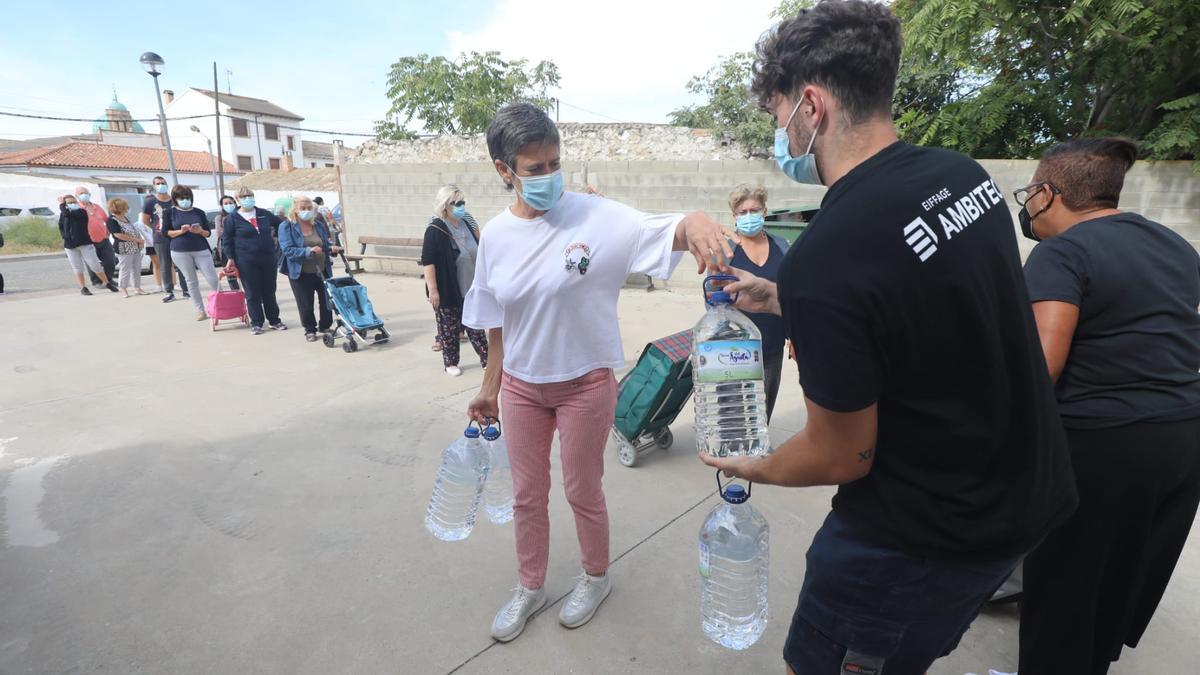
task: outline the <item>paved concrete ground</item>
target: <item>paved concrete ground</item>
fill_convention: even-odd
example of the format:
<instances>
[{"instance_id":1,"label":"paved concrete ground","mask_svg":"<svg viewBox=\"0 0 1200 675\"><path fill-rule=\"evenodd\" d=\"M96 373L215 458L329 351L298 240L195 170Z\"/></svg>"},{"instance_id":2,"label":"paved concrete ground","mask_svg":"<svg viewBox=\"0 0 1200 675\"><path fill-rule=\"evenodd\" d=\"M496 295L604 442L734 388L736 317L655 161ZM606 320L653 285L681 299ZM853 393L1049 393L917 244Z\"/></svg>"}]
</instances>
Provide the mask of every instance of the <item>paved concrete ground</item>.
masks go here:
<instances>
[{"instance_id":1,"label":"paved concrete ground","mask_svg":"<svg viewBox=\"0 0 1200 675\"><path fill-rule=\"evenodd\" d=\"M780 649L803 573L805 548L824 516L832 489L758 489L753 499L771 523L770 628L757 646L738 654L709 644L698 629L696 535L714 496L713 474L693 455L689 411L675 424L676 447L628 470L608 454L606 485L612 517L615 592L589 625L571 632L557 625L555 604L531 622L524 635L509 645L492 644L486 630L515 581L512 527L481 523L467 542L444 544L424 533L421 522L441 448L462 428L464 404L479 383L480 371L469 357L463 378L447 378L431 350L432 316L416 280L368 274L371 297L395 336L392 345L351 355L304 342L299 330L255 336L233 325L213 335L183 302L163 306L155 298L83 297L70 293L0 297L0 551L0 673L544 673L781 672ZM1194 534L1141 649L1126 654L1113 673L1191 672L1200 655L1200 536ZM630 363L647 340L691 325L702 309L692 293L627 291L620 308ZM979 618L956 653L933 666L933 674L1015 670L1017 622L1012 607ZM576 538L555 461L549 591L555 600L565 594L578 570ZM785 383L772 435L781 439L803 425L797 385ZM285 319L297 326L291 299L283 305Z\"/></svg>"}]
</instances>

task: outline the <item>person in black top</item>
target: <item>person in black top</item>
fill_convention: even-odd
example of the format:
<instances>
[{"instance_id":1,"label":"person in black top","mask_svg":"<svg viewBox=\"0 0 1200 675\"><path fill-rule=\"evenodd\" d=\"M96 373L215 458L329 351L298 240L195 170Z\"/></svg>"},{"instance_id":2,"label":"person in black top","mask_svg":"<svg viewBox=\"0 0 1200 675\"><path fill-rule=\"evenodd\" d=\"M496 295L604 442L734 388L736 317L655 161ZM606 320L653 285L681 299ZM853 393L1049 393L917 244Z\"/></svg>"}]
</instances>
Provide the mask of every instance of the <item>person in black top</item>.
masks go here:
<instances>
[{"instance_id":1,"label":"person in black top","mask_svg":"<svg viewBox=\"0 0 1200 675\"><path fill-rule=\"evenodd\" d=\"M92 295L86 284L84 270L88 269L101 280L105 287L112 292L118 292L117 286L108 278L98 257L88 229L88 213L82 209L75 196L69 194L58 197L60 212L58 228L63 241L63 245L82 295L88 296Z\"/></svg>"},{"instance_id":2,"label":"person in black top","mask_svg":"<svg viewBox=\"0 0 1200 675\"><path fill-rule=\"evenodd\" d=\"M1041 339L1066 429L1080 497L1079 510L1026 559L1020 638L1021 675L1048 673L1106 673L1126 645L1136 648L1165 590L1200 505L1200 254L1182 237L1162 225L1117 208L1125 174L1137 158L1137 145L1125 139L1089 138L1060 143L1045 152L1030 185L1016 192L1023 232L1038 243L1025 265L1025 275Z\"/></svg>"},{"instance_id":3,"label":"person in black top","mask_svg":"<svg viewBox=\"0 0 1200 675\"><path fill-rule=\"evenodd\" d=\"M193 193L189 187L177 184L171 192L174 201L165 230L169 239L172 264L183 272L191 289L190 295L197 312L197 321L208 319L198 286L197 272L201 273L212 291L218 290L217 276L207 239L210 233L210 226L204 211L193 206Z\"/></svg>"},{"instance_id":4,"label":"person in black top","mask_svg":"<svg viewBox=\"0 0 1200 675\"><path fill-rule=\"evenodd\" d=\"M257 208L253 191L243 186L237 193L240 206L226 215L223 221L222 248L228 260L225 266L226 273L236 272L244 285L252 335L262 335L264 320L275 330L286 330L286 325L282 322L276 294L278 269L275 236L280 224L277 218L267 209Z\"/></svg>"},{"instance_id":5,"label":"person in black top","mask_svg":"<svg viewBox=\"0 0 1200 675\"><path fill-rule=\"evenodd\" d=\"M175 272L171 256L170 237L166 234L170 227L169 219L173 202L166 179L156 175L152 180L153 193L145 198L142 207L142 223L150 228L154 234L152 245L147 246L146 254L151 256L152 270L161 289L165 294L161 302L168 303L174 301L174 277L177 273L183 297L190 298L188 286L181 269Z\"/></svg>"},{"instance_id":6,"label":"person in black top","mask_svg":"<svg viewBox=\"0 0 1200 675\"><path fill-rule=\"evenodd\" d=\"M455 185L447 185L440 188L435 196L434 215L426 229L420 261L422 266L428 300L434 309L445 373L455 377L463 374L459 367L460 349L459 335L464 329L462 318L464 301L473 279L479 238L478 227L466 209L466 202L462 191ZM482 367L486 368L488 357L487 337L484 331L465 327L465 333L480 359Z\"/></svg>"},{"instance_id":7,"label":"person in black top","mask_svg":"<svg viewBox=\"0 0 1200 675\"><path fill-rule=\"evenodd\" d=\"M752 189L746 185L741 185L730 194L729 203L734 218L737 240L730 266L744 270L769 281L775 282L781 261L789 246L786 240L766 232L764 228L766 211L767 191L762 185ZM761 333L764 369L764 386L767 398L767 420L771 418L779 390L785 341L783 321L779 315L768 312L748 312L748 316Z\"/></svg>"},{"instance_id":8,"label":"person in black top","mask_svg":"<svg viewBox=\"0 0 1200 675\"><path fill-rule=\"evenodd\" d=\"M901 48L900 23L884 4L855 0L821 3L779 23L758 45L752 91L777 120L775 157L783 172L796 181L829 185L818 214L782 261L777 286L741 271L729 289L746 309L780 312L795 350L807 411L807 427L763 457L702 458L705 462L753 482L790 486L839 485L832 509L808 550L805 578L784 650L785 661L796 673L883 672L892 675L923 674L934 660L952 651L986 600L1033 547L1075 509L1076 498L1066 441L1026 290L1011 215L993 180L974 160L954 152L899 143L890 113Z\"/></svg>"}]
</instances>

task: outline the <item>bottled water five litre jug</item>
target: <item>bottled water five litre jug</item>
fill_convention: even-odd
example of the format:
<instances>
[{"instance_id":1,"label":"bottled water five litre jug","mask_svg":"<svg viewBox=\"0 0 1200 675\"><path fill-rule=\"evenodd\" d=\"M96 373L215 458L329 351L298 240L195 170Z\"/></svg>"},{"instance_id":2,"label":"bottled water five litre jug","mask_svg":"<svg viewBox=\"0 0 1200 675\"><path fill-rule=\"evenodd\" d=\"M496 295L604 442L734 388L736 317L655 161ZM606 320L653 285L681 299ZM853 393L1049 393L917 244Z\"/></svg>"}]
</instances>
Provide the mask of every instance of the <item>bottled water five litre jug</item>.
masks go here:
<instances>
[{"instance_id":1,"label":"bottled water five litre jug","mask_svg":"<svg viewBox=\"0 0 1200 675\"><path fill-rule=\"evenodd\" d=\"M733 307L733 299L723 290L710 290L710 284L735 281L736 277L715 274L704 281L707 311L693 331L693 372L696 440L698 451L714 456L764 455L770 452L766 413L766 401L761 333L749 318Z\"/></svg>"},{"instance_id":2,"label":"bottled water five litre jug","mask_svg":"<svg viewBox=\"0 0 1200 675\"><path fill-rule=\"evenodd\" d=\"M700 606L703 632L711 640L727 648L741 650L754 645L764 632L767 623L768 595L769 528L765 518L748 502L749 492L740 485L728 485L720 492L723 500L711 510L701 529L699 537L699 566L701 578ZM716 477L720 486L720 471Z\"/></svg>"},{"instance_id":3,"label":"bottled water five litre jug","mask_svg":"<svg viewBox=\"0 0 1200 675\"><path fill-rule=\"evenodd\" d=\"M484 429L482 433L488 453L489 463L489 470L484 490L485 513L489 521L496 524L505 524L513 519L514 498L512 477L505 440L502 437L498 421Z\"/></svg>"},{"instance_id":4,"label":"bottled water five litre jug","mask_svg":"<svg viewBox=\"0 0 1200 675\"><path fill-rule=\"evenodd\" d=\"M481 430L473 426L468 426L462 438L457 440L444 450L425 518L425 527L434 536L445 541L456 541L466 539L473 529L489 468L487 451L480 438Z\"/></svg>"}]
</instances>

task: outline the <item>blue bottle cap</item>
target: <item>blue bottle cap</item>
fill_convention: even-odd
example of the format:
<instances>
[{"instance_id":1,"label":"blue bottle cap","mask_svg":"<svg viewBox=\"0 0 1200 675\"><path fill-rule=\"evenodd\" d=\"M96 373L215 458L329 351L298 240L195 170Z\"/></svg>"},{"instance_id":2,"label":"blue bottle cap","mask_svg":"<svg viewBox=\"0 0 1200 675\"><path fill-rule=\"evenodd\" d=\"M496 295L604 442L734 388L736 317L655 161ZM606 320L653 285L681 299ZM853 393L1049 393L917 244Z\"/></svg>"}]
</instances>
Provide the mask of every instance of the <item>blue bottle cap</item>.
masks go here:
<instances>
[{"instance_id":1,"label":"blue bottle cap","mask_svg":"<svg viewBox=\"0 0 1200 675\"><path fill-rule=\"evenodd\" d=\"M483 430L482 435L485 440L490 441L494 441L500 438L501 434L500 430L495 427L489 426Z\"/></svg>"},{"instance_id":2,"label":"blue bottle cap","mask_svg":"<svg viewBox=\"0 0 1200 675\"><path fill-rule=\"evenodd\" d=\"M473 426L468 426L464 432L464 436L468 438L480 438L480 430Z\"/></svg>"},{"instance_id":3,"label":"blue bottle cap","mask_svg":"<svg viewBox=\"0 0 1200 675\"><path fill-rule=\"evenodd\" d=\"M722 496L728 503L735 504L740 504L747 501L748 495L745 489L741 485L733 484L726 487Z\"/></svg>"},{"instance_id":4,"label":"blue bottle cap","mask_svg":"<svg viewBox=\"0 0 1200 675\"><path fill-rule=\"evenodd\" d=\"M710 304L732 304L732 299L727 292L719 290L712 293L709 300Z\"/></svg>"}]
</instances>

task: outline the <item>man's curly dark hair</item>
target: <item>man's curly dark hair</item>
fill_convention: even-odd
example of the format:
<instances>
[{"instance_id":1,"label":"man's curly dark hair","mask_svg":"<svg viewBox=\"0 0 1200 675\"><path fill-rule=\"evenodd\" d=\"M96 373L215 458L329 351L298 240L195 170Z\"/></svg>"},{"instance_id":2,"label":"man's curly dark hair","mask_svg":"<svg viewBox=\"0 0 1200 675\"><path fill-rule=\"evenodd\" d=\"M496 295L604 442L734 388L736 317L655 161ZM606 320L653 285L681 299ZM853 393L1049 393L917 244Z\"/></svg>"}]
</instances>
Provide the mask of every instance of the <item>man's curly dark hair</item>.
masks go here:
<instances>
[{"instance_id":1,"label":"man's curly dark hair","mask_svg":"<svg viewBox=\"0 0 1200 675\"><path fill-rule=\"evenodd\" d=\"M764 109L776 94L793 95L807 84L815 84L830 89L853 124L882 116L890 116L902 44L899 20L884 4L859 0L824 0L812 8L800 10L796 16L780 22L759 41L752 73L751 91Z\"/></svg>"}]
</instances>

